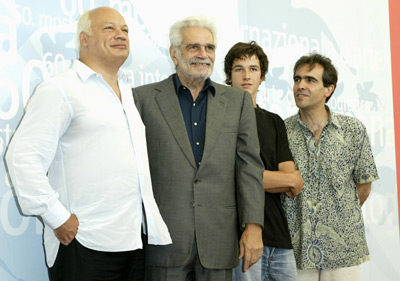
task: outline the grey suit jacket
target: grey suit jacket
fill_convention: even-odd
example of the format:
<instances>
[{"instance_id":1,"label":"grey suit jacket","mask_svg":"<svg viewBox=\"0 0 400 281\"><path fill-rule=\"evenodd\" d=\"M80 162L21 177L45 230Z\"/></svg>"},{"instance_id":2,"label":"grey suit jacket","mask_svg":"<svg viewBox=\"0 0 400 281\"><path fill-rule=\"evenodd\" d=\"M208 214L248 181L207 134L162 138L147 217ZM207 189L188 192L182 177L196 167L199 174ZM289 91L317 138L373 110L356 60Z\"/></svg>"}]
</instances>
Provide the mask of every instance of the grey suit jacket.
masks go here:
<instances>
[{"instance_id":1,"label":"grey suit jacket","mask_svg":"<svg viewBox=\"0 0 400 281\"><path fill-rule=\"evenodd\" d=\"M197 169L172 77L165 80L133 89L133 96L146 128L147 144L154 195L162 216L168 227L174 244L165 246L146 246L146 261L148 265L161 266L181 266L188 260L195 238L201 263L207 269L225 269L235 267L238 262L238 234L239 226L248 223L257 223L263 226L264 194L262 180L263 166L259 156L259 147L256 129L255 115L250 94L227 86L213 83L216 90L215 96L208 92L207 100L206 131L204 150L201 165Z\"/></svg>"}]
</instances>

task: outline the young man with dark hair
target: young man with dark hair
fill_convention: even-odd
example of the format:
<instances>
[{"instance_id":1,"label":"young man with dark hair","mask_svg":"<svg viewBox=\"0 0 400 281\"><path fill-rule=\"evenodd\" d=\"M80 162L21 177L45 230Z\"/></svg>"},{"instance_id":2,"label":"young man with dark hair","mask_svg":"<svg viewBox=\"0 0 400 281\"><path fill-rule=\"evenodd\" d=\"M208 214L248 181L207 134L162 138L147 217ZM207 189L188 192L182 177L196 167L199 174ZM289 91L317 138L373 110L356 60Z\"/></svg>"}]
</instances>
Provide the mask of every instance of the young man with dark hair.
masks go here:
<instances>
[{"instance_id":1,"label":"young man with dark hair","mask_svg":"<svg viewBox=\"0 0 400 281\"><path fill-rule=\"evenodd\" d=\"M253 41L249 43L238 43L231 48L225 58L226 83L240 89L248 91L251 95L256 116L258 136L260 145L260 155L264 164L263 183L265 194L263 243L263 255L260 261L246 272L242 268L241 264L233 270L234 280L240 281L255 280L297 280L296 266L286 219L283 212L280 195L284 193L293 198L302 191L304 183L299 172L295 170L294 164L288 143L284 122L278 115L260 108L256 103L256 99L259 86L265 80L265 76L268 70L268 59L261 47Z\"/></svg>"}]
</instances>

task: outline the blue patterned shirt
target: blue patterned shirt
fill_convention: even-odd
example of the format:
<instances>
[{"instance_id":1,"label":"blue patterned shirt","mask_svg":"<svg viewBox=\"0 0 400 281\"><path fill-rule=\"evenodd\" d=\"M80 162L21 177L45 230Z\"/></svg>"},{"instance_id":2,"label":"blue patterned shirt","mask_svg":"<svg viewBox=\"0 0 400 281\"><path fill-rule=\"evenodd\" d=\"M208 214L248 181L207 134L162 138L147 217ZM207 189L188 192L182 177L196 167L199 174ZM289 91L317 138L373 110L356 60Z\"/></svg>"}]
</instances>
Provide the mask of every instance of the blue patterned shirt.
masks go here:
<instances>
[{"instance_id":1,"label":"blue patterned shirt","mask_svg":"<svg viewBox=\"0 0 400 281\"><path fill-rule=\"evenodd\" d=\"M285 120L290 148L293 155L296 167L300 171L305 183L303 192L297 197L293 199L282 195L284 209L287 217L298 269L333 269L354 266L369 260L369 253L366 241L363 217L359 200L356 184L368 183L378 179L377 171L373 157L369 140L365 126L355 118L330 112L328 122L322 131L318 144L312 133L300 119L301 115L297 114Z\"/></svg>"}]
</instances>

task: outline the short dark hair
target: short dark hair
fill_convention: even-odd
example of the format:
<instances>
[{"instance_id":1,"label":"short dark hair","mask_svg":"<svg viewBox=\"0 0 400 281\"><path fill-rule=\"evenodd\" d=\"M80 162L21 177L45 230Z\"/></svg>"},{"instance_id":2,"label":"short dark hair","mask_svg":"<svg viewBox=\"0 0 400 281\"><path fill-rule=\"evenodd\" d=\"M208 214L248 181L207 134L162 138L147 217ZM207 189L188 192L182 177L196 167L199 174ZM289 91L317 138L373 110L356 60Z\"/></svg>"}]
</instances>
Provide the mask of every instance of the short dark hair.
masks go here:
<instances>
[{"instance_id":1,"label":"short dark hair","mask_svg":"<svg viewBox=\"0 0 400 281\"><path fill-rule=\"evenodd\" d=\"M229 81L231 78L232 67L235 60L241 59L248 58L252 57L254 55L258 58L260 65L261 74L261 78L265 78L266 72L267 74L269 62L267 56L259 45L254 41L249 42L251 43L238 42L230 49L225 57L224 66L224 71L226 75L225 84L229 85L233 84Z\"/></svg>"},{"instance_id":2,"label":"short dark hair","mask_svg":"<svg viewBox=\"0 0 400 281\"><path fill-rule=\"evenodd\" d=\"M303 66L308 65L311 71L315 66L317 64L321 65L324 69L322 77L324 88L334 84L334 89L330 96L324 101L327 102L333 94L334 90L336 89L336 85L338 80L338 74L337 70L328 57L321 55L317 53L310 53L309 55L303 56L297 61L294 67L293 74L295 75L297 70Z\"/></svg>"}]
</instances>

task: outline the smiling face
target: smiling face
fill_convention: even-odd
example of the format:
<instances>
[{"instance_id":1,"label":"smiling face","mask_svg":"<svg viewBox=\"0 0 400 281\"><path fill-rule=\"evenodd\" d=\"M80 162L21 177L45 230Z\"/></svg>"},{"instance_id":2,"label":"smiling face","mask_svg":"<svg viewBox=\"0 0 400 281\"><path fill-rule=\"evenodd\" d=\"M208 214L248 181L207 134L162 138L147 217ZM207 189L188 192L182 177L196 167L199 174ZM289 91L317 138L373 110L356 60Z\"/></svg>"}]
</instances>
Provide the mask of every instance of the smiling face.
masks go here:
<instances>
[{"instance_id":1,"label":"smiling face","mask_svg":"<svg viewBox=\"0 0 400 281\"><path fill-rule=\"evenodd\" d=\"M177 74L181 80L190 79L190 80L195 79L205 80L212 75L215 58L215 47L213 37L211 33L208 29L200 27L188 27L182 30L182 43L178 52L171 45L170 50L170 55L176 66Z\"/></svg>"},{"instance_id":2,"label":"smiling face","mask_svg":"<svg viewBox=\"0 0 400 281\"><path fill-rule=\"evenodd\" d=\"M309 111L314 109L319 110L325 107L325 101L332 93L335 85L329 85L328 87L324 87L322 77L324 69L320 64L315 64L314 68L310 70L310 65L306 64L298 68L294 76L294 83L293 88L294 96L297 107L301 110Z\"/></svg>"},{"instance_id":3,"label":"smiling face","mask_svg":"<svg viewBox=\"0 0 400 281\"><path fill-rule=\"evenodd\" d=\"M255 99L257 94L258 88L264 79L261 75L261 71L259 59L254 55L252 56L234 60L232 66L230 82L232 83L233 87L241 89L249 92L252 96L255 101Z\"/></svg>"},{"instance_id":4,"label":"smiling face","mask_svg":"<svg viewBox=\"0 0 400 281\"><path fill-rule=\"evenodd\" d=\"M127 58L129 54L129 45L128 28L123 17L114 9L102 7L91 11L89 15L90 16L92 33L91 35L82 32L80 36L81 44L81 57L83 56L86 61L90 62L114 65L121 65Z\"/></svg>"}]
</instances>

